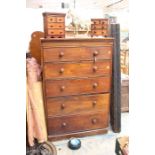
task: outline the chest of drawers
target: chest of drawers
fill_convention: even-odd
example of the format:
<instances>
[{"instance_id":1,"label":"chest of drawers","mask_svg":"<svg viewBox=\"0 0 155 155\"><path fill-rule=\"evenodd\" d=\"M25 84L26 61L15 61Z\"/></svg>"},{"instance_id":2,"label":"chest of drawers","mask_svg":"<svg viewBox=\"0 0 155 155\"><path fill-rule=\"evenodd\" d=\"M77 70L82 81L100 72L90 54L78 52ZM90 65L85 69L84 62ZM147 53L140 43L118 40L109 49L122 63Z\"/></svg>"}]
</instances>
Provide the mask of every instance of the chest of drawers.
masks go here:
<instances>
[{"instance_id":1,"label":"chest of drawers","mask_svg":"<svg viewBox=\"0 0 155 155\"><path fill-rule=\"evenodd\" d=\"M45 35L44 38L64 38L65 36L65 14L61 13L53 13L45 12L43 13L44 25L44 31Z\"/></svg>"},{"instance_id":2,"label":"chest of drawers","mask_svg":"<svg viewBox=\"0 0 155 155\"><path fill-rule=\"evenodd\" d=\"M103 39L104 38L74 39L67 39L41 39L41 53L42 57L43 77L43 83L44 105L45 108L48 137L49 140L56 140L68 138L73 137L79 137L91 135L98 134L106 133L108 131L109 121L109 112L110 104L111 88L112 68L113 38L109 38Z\"/></svg>"},{"instance_id":3,"label":"chest of drawers","mask_svg":"<svg viewBox=\"0 0 155 155\"><path fill-rule=\"evenodd\" d=\"M91 24L92 22L91 27L91 34L92 38L94 36L102 36L106 37L109 36L109 20L108 19L100 18L95 18L97 19L93 18L95 19L91 19Z\"/></svg>"}]
</instances>

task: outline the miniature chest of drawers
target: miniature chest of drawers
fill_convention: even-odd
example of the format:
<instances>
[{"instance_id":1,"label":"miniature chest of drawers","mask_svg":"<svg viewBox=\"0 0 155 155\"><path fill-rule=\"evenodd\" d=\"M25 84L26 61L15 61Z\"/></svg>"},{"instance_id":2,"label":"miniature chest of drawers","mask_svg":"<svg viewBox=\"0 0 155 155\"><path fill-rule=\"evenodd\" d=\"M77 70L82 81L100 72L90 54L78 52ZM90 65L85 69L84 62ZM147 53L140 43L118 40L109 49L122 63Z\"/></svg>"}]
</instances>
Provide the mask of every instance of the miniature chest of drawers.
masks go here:
<instances>
[{"instance_id":1,"label":"miniature chest of drawers","mask_svg":"<svg viewBox=\"0 0 155 155\"><path fill-rule=\"evenodd\" d=\"M48 38L65 38L65 14L61 13L53 13L45 12L43 13L44 25L44 32L45 36L43 37Z\"/></svg>"},{"instance_id":2,"label":"miniature chest of drawers","mask_svg":"<svg viewBox=\"0 0 155 155\"><path fill-rule=\"evenodd\" d=\"M111 91L112 65L113 43L113 39L109 38L103 39L104 38L95 39L97 38L83 39L66 39L41 39L42 60L43 74L43 85L44 103L46 118L48 137L49 140L56 140L68 138L73 137L79 137L97 134L107 133L109 124L109 112Z\"/></svg>"},{"instance_id":3,"label":"miniature chest of drawers","mask_svg":"<svg viewBox=\"0 0 155 155\"><path fill-rule=\"evenodd\" d=\"M97 18L95 19L91 19L91 24L92 22L91 27L91 34L92 38L94 36L102 36L106 37L109 36L109 20L107 19Z\"/></svg>"}]
</instances>

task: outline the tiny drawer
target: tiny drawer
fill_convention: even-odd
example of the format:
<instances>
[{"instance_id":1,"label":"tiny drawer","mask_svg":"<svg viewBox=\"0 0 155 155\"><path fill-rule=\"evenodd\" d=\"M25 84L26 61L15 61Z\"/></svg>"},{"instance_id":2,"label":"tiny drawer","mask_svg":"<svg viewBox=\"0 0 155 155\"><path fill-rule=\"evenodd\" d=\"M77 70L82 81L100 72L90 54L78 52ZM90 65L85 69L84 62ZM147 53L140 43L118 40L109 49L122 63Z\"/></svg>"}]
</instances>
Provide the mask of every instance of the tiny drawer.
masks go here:
<instances>
[{"instance_id":1,"label":"tiny drawer","mask_svg":"<svg viewBox=\"0 0 155 155\"><path fill-rule=\"evenodd\" d=\"M108 111L109 107L110 99L110 95L108 92L107 94L91 95L82 95L78 96L62 97L51 98L47 98L46 103L47 111L47 115L49 116L60 115L77 114L79 113L92 111L97 110L101 110Z\"/></svg>"},{"instance_id":2,"label":"tiny drawer","mask_svg":"<svg viewBox=\"0 0 155 155\"><path fill-rule=\"evenodd\" d=\"M48 23L48 28L49 28L52 29L50 28L57 29L64 29L65 28L64 23Z\"/></svg>"},{"instance_id":3,"label":"tiny drawer","mask_svg":"<svg viewBox=\"0 0 155 155\"><path fill-rule=\"evenodd\" d=\"M46 97L51 97L76 95L88 94L103 93L110 92L111 82L111 80L110 76L106 76L106 77L86 78L78 79L71 79L55 80L45 81L45 93Z\"/></svg>"},{"instance_id":4,"label":"tiny drawer","mask_svg":"<svg viewBox=\"0 0 155 155\"><path fill-rule=\"evenodd\" d=\"M51 48L47 48L43 49L43 56L44 62L49 62L58 61L56 62L65 61L71 61L88 60L93 60L93 62L95 58L96 60L107 59L112 59L112 46L100 46L96 47L58 47L60 48L55 47Z\"/></svg>"},{"instance_id":5,"label":"tiny drawer","mask_svg":"<svg viewBox=\"0 0 155 155\"><path fill-rule=\"evenodd\" d=\"M81 131L97 129L103 128L107 128L108 126L109 121L108 114L109 111L99 111L101 112L87 113L79 115L71 115L60 117L54 117L48 118L47 122L48 134L52 135L56 134L67 133Z\"/></svg>"},{"instance_id":6,"label":"tiny drawer","mask_svg":"<svg viewBox=\"0 0 155 155\"><path fill-rule=\"evenodd\" d=\"M65 22L65 18L63 17L57 17L57 22L63 22L64 23Z\"/></svg>"},{"instance_id":7,"label":"tiny drawer","mask_svg":"<svg viewBox=\"0 0 155 155\"><path fill-rule=\"evenodd\" d=\"M104 30L102 29L107 29L107 25L96 25L92 24L91 27L92 30L95 30L99 29Z\"/></svg>"},{"instance_id":8,"label":"tiny drawer","mask_svg":"<svg viewBox=\"0 0 155 155\"><path fill-rule=\"evenodd\" d=\"M48 35L64 35L65 33L66 32L62 29L63 30L59 29L48 29Z\"/></svg>"},{"instance_id":9,"label":"tiny drawer","mask_svg":"<svg viewBox=\"0 0 155 155\"><path fill-rule=\"evenodd\" d=\"M91 77L96 76L111 75L111 61L107 60L108 61L98 61L94 63L95 62L91 62L75 63L72 62L68 63L45 63L43 67L44 73L44 77L45 79L58 78L64 78L81 77Z\"/></svg>"},{"instance_id":10,"label":"tiny drawer","mask_svg":"<svg viewBox=\"0 0 155 155\"><path fill-rule=\"evenodd\" d=\"M92 30L92 35L99 36L108 36L108 31L106 30Z\"/></svg>"},{"instance_id":11,"label":"tiny drawer","mask_svg":"<svg viewBox=\"0 0 155 155\"><path fill-rule=\"evenodd\" d=\"M47 18L47 22L57 22L57 17L56 16L52 16L48 15Z\"/></svg>"}]
</instances>

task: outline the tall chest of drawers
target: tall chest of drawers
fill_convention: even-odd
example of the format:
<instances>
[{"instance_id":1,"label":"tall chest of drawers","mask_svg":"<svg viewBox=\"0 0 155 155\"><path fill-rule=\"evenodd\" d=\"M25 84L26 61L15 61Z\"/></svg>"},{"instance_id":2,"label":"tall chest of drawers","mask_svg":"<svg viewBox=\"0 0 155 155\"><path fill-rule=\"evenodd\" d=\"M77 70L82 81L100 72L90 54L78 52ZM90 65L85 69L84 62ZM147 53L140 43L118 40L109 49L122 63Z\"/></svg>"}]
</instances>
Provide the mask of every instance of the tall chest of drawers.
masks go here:
<instances>
[{"instance_id":1,"label":"tall chest of drawers","mask_svg":"<svg viewBox=\"0 0 155 155\"><path fill-rule=\"evenodd\" d=\"M42 57L43 77L43 84L44 104L46 116L46 120L48 136L48 140L56 140L68 138L73 137L79 137L97 134L107 133L109 125L109 114L110 102L111 90L112 68L113 40L112 38L101 38L73 39L69 38L64 39L60 39L41 39L41 53Z\"/></svg>"}]
</instances>

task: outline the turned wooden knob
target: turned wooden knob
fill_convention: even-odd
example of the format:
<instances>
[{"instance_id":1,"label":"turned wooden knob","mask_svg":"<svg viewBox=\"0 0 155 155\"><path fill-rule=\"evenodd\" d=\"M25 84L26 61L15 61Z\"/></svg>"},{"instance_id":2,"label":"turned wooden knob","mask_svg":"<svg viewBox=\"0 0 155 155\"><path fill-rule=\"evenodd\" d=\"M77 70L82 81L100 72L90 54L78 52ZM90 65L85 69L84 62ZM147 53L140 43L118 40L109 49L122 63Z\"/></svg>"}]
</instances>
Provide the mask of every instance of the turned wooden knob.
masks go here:
<instances>
[{"instance_id":1,"label":"turned wooden knob","mask_svg":"<svg viewBox=\"0 0 155 155\"><path fill-rule=\"evenodd\" d=\"M93 69L94 72L96 72L98 68L97 66L94 66Z\"/></svg>"},{"instance_id":2,"label":"turned wooden knob","mask_svg":"<svg viewBox=\"0 0 155 155\"><path fill-rule=\"evenodd\" d=\"M59 72L62 74L63 72L64 74L64 68L61 68Z\"/></svg>"},{"instance_id":3,"label":"turned wooden knob","mask_svg":"<svg viewBox=\"0 0 155 155\"><path fill-rule=\"evenodd\" d=\"M93 86L93 88L97 88L98 84L96 83L94 83Z\"/></svg>"},{"instance_id":4,"label":"turned wooden knob","mask_svg":"<svg viewBox=\"0 0 155 155\"><path fill-rule=\"evenodd\" d=\"M63 57L64 56L64 52L60 52L59 57Z\"/></svg>"},{"instance_id":5,"label":"turned wooden knob","mask_svg":"<svg viewBox=\"0 0 155 155\"><path fill-rule=\"evenodd\" d=\"M92 124L96 124L97 123L97 119L93 118L95 119L92 119Z\"/></svg>"},{"instance_id":6,"label":"turned wooden knob","mask_svg":"<svg viewBox=\"0 0 155 155\"><path fill-rule=\"evenodd\" d=\"M93 101L92 104L94 106L96 106L97 102L95 101Z\"/></svg>"},{"instance_id":7,"label":"turned wooden knob","mask_svg":"<svg viewBox=\"0 0 155 155\"><path fill-rule=\"evenodd\" d=\"M65 90L65 86L61 86L60 90L63 91Z\"/></svg>"},{"instance_id":8,"label":"turned wooden knob","mask_svg":"<svg viewBox=\"0 0 155 155\"><path fill-rule=\"evenodd\" d=\"M65 104L63 104L65 103L61 104L61 109L64 109L65 108Z\"/></svg>"},{"instance_id":9,"label":"turned wooden knob","mask_svg":"<svg viewBox=\"0 0 155 155\"><path fill-rule=\"evenodd\" d=\"M100 53L98 51L94 51L93 55L96 56Z\"/></svg>"},{"instance_id":10,"label":"turned wooden knob","mask_svg":"<svg viewBox=\"0 0 155 155\"><path fill-rule=\"evenodd\" d=\"M66 127L67 124L64 122L62 123L62 127Z\"/></svg>"},{"instance_id":11,"label":"turned wooden knob","mask_svg":"<svg viewBox=\"0 0 155 155\"><path fill-rule=\"evenodd\" d=\"M52 27L53 27L53 25L49 26Z\"/></svg>"}]
</instances>

